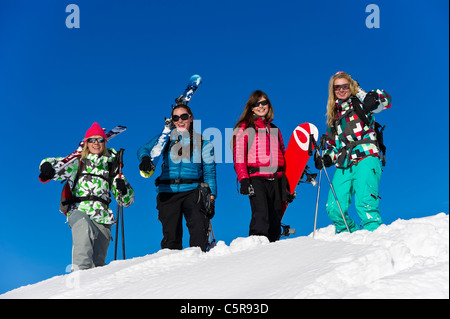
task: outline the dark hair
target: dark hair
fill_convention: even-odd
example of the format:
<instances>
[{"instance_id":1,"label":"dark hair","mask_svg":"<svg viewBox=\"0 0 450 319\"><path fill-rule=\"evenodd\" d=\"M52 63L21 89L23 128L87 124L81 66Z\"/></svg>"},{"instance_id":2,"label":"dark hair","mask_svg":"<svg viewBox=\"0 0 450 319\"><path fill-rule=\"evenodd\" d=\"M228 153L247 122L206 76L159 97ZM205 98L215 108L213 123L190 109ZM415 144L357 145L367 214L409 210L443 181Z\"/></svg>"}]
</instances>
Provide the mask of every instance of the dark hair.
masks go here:
<instances>
[{"instance_id":1,"label":"dark hair","mask_svg":"<svg viewBox=\"0 0 450 319\"><path fill-rule=\"evenodd\" d=\"M267 121L273 120L274 111L271 102L266 93L260 90L256 90L252 92L247 102L244 107L244 110L242 114L234 128L239 128L243 122L247 122L250 127L254 127L254 120L253 113L252 109L257 102L262 98L266 99L268 102L268 112L265 117Z\"/></svg>"},{"instance_id":2,"label":"dark hair","mask_svg":"<svg viewBox=\"0 0 450 319\"><path fill-rule=\"evenodd\" d=\"M274 113L273 108L271 102L266 93L260 90L254 90L251 94L244 107L244 110L233 130L233 137L230 142L231 149L233 149L233 145L236 145L237 134L241 129L242 122L247 125L243 129L245 130L250 127L255 129L255 123L254 125L255 119L254 114L252 109L257 102L262 98L268 101L268 111L265 117L266 121L270 121L273 120Z\"/></svg>"},{"instance_id":3,"label":"dark hair","mask_svg":"<svg viewBox=\"0 0 450 319\"><path fill-rule=\"evenodd\" d=\"M192 111L190 107L184 104L179 104L172 108L172 112L171 117L173 117L173 114L176 109L180 108L184 108L191 117L194 118L193 112ZM189 160L191 156L192 158L193 150L193 142L194 136L193 138L194 133L193 128L193 124L192 122L189 128L190 146L189 150L190 148ZM178 151L178 156L182 157L182 147L180 147Z\"/></svg>"},{"instance_id":4,"label":"dark hair","mask_svg":"<svg viewBox=\"0 0 450 319\"><path fill-rule=\"evenodd\" d=\"M175 110L179 108L183 108L187 110L185 111L189 112L187 113L193 117L193 115L192 111L189 106L188 106L184 104L180 104L176 105L176 106L172 108L172 111L171 116L173 116L174 109Z\"/></svg>"}]
</instances>

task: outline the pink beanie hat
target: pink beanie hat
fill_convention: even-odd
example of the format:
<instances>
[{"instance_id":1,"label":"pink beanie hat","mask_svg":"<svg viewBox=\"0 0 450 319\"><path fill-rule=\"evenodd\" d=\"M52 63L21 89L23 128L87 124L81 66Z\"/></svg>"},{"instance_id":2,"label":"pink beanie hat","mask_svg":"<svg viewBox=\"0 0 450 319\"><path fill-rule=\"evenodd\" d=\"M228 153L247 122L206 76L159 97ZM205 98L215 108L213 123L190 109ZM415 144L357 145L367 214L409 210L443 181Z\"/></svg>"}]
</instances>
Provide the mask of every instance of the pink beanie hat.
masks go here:
<instances>
[{"instance_id":1,"label":"pink beanie hat","mask_svg":"<svg viewBox=\"0 0 450 319\"><path fill-rule=\"evenodd\" d=\"M97 122L94 122L90 128L87 131L85 135L85 139L86 139L93 136L100 136L106 139L107 138L105 133L104 131Z\"/></svg>"}]
</instances>

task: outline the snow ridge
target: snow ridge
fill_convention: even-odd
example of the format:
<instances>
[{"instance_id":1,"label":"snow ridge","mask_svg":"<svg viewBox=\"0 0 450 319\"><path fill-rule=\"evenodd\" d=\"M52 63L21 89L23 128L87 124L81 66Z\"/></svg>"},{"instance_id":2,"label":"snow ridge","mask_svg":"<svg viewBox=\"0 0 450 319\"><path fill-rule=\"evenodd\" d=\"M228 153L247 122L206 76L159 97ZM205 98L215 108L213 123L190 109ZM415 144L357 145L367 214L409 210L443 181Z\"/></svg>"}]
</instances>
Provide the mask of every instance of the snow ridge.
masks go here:
<instances>
[{"instance_id":1,"label":"snow ridge","mask_svg":"<svg viewBox=\"0 0 450 319\"><path fill-rule=\"evenodd\" d=\"M408 220L398 220L388 226L384 225L374 232L360 231L351 234L343 233L336 235L332 226L317 230L315 236L299 237L271 243L264 237L253 236L235 239L228 247L222 240L209 253L204 253L198 248L188 248L181 251L162 250L150 255L123 261L115 261L104 267L54 277L36 284L22 287L3 294L0 298L183 298L191 299L206 298L224 299L255 298L289 299L294 298L449 298L449 215L441 213L433 216Z\"/></svg>"}]
</instances>

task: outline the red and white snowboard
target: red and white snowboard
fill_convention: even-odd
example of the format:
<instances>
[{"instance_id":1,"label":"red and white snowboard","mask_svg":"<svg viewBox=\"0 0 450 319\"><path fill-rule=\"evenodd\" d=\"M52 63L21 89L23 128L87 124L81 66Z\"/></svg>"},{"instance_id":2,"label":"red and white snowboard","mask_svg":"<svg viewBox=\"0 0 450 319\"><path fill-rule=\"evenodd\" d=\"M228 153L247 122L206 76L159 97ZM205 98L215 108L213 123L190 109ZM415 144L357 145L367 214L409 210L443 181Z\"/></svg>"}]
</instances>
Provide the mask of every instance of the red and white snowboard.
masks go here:
<instances>
[{"instance_id":1,"label":"red and white snowboard","mask_svg":"<svg viewBox=\"0 0 450 319\"><path fill-rule=\"evenodd\" d=\"M318 130L316 126L310 123L303 123L296 127L292 134L287 147L285 155L285 164L286 168L285 172L289 187L290 193L293 194L308 161L310 156L308 151L314 147L310 142L310 135L312 134L317 142L319 135ZM288 203L283 203L281 216L282 218L287 207Z\"/></svg>"}]
</instances>

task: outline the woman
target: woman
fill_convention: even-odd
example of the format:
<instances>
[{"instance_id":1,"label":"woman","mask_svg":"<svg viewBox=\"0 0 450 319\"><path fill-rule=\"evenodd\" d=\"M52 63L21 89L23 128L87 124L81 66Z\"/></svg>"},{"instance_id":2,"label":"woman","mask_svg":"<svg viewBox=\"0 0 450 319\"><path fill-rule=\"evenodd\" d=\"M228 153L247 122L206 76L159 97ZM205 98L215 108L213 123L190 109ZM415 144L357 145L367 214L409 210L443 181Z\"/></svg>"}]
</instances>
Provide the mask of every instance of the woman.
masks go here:
<instances>
[{"instance_id":1,"label":"woman","mask_svg":"<svg viewBox=\"0 0 450 319\"><path fill-rule=\"evenodd\" d=\"M106 148L106 135L98 123L93 123L86 133L84 138L85 142L80 160L76 160L68 166L58 171L53 168L63 157L47 158L42 161L40 167L41 172L39 177L42 183L52 179L58 181L67 180L72 190L73 198L67 212L68 223L71 229L73 239L72 262L73 270L86 269L104 265L111 236L111 227L115 222L113 212L109 207L111 191L116 201L125 207L130 206L134 201L134 191L123 175L119 179L118 172L118 166L116 162L116 150Z\"/></svg>"},{"instance_id":2,"label":"woman","mask_svg":"<svg viewBox=\"0 0 450 319\"><path fill-rule=\"evenodd\" d=\"M322 157L315 157L316 168L321 169L324 165L329 168L334 162L337 169L333 179L333 184L340 206L345 217L345 222L331 190L328 197L327 208L328 215L335 225L337 234L347 230L347 225L351 233L359 228L347 213L350 205L352 196L355 195L355 204L357 212L361 220L361 228L372 231L378 228L382 223L379 208L379 185L382 169L380 163L380 151L374 125L374 114L391 107L391 97L383 90L374 90L366 93L360 89L357 82L352 79L350 75L344 72L338 72L329 80L329 94L327 108L327 148Z\"/></svg>"},{"instance_id":3,"label":"woman","mask_svg":"<svg viewBox=\"0 0 450 319\"><path fill-rule=\"evenodd\" d=\"M203 251L207 251L208 241L208 231L209 221L214 212L207 216L205 205L201 195L200 184L204 182L208 184L211 191L212 208L217 197L216 174L216 165L214 159L214 148L210 141L202 138L200 134L194 132L193 123L194 116L190 108L182 103L173 108L171 118L174 125L170 139L162 153L163 161L162 172L155 182L158 194L157 199L157 208L159 212L159 219L162 223L163 237L161 244L161 249L182 249L182 242L183 232L182 217L185 217L190 236L190 247L200 247ZM153 171L156 164L151 161L150 152L159 139L158 135L149 142L141 147L138 152L139 167L141 171Z\"/></svg>"},{"instance_id":4,"label":"woman","mask_svg":"<svg viewBox=\"0 0 450 319\"><path fill-rule=\"evenodd\" d=\"M287 199L286 184L283 172L285 167L284 155L285 149L281 133L277 127L272 123L274 114L272 105L266 93L257 89L250 96L247 102L243 113L234 128L233 143L233 150L234 166L240 186L240 193L249 196L252 214L249 230L249 235L260 235L265 236L272 242L279 240L281 233L281 216L282 202Z\"/></svg>"}]
</instances>

